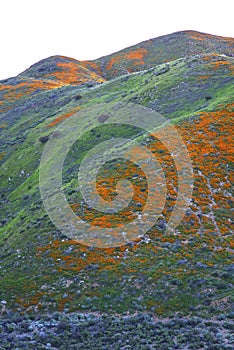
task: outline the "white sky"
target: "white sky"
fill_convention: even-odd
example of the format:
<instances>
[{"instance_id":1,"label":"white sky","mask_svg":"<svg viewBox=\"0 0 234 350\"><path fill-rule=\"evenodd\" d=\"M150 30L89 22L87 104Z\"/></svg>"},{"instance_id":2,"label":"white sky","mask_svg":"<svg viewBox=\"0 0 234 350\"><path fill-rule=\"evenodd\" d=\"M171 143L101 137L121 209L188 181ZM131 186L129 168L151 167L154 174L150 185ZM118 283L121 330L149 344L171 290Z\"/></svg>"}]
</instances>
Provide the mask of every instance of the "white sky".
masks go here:
<instances>
[{"instance_id":1,"label":"white sky","mask_svg":"<svg viewBox=\"0 0 234 350\"><path fill-rule=\"evenodd\" d=\"M234 32L233 23L234 1L230 0L144 0L120 0L116 1L98 0L0 0L0 79L16 75L41 59L57 54L71 57L82 60L93 59L112 53L145 40L177 31L189 29L224 36L233 36Z\"/></svg>"}]
</instances>

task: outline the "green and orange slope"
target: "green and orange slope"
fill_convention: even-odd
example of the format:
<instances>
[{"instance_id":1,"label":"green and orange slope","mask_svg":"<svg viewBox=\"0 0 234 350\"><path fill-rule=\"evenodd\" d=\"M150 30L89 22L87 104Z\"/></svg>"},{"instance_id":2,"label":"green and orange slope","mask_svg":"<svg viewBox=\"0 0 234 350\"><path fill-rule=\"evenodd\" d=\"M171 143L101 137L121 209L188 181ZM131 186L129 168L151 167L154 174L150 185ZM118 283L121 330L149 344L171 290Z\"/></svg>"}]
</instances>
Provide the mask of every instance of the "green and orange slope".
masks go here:
<instances>
[{"instance_id":1,"label":"green and orange slope","mask_svg":"<svg viewBox=\"0 0 234 350\"><path fill-rule=\"evenodd\" d=\"M96 312L116 314L152 311L155 315L166 316L179 312L186 315L212 315L231 312L233 305L233 237L232 214L233 196L232 191L233 137L232 133L234 112L233 105L234 40L191 31L185 31L149 40L111 55L92 61L79 61L61 56L54 56L39 62L17 76L0 82L1 178L0 281L0 300L7 300L7 308L24 312L56 310ZM83 246L62 235L51 222L43 206L39 189L39 165L45 143L58 125L75 113L98 104L119 102L138 104L155 110L171 121L178 131L187 147L192 161L194 174L194 187L189 209L177 229L170 235L165 235L163 224L169 220L177 195L176 170L171 156L163 144L153 139L149 141L147 147L154 153L161 165L167 180L167 200L160 219L146 236L122 247L103 249ZM64 167L64 179L66 196L74 211L79 211L80 202L75 190L77 171L82 158L92 145L116 135L104 123L100 133L89 133L79 141L79 152L73 152ZM131 180L133 173L123 164L116 163L111 167L104 168L97 186L100 195L107 200L111 200L115 194L113 189L122 165L125 177ZM85 219L101 228L121 221L122 217L104 218L88 210L84 215ZM132 212L124 212L125 217L132 220ZM135 183L137 201L142 200ZM80 117L78 127L83 127L85 121ZM118 136L126 134L123 129Z\"/></svg>"}]
</instances>

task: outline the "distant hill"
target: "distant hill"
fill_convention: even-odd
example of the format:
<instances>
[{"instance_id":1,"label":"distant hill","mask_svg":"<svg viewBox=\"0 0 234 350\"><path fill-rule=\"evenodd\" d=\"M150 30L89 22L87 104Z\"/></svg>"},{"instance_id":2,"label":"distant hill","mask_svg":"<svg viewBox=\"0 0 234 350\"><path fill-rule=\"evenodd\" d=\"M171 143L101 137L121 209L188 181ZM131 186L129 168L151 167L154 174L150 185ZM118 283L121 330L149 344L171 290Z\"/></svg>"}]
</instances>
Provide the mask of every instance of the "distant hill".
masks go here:
<instances>
[{"instance_id":1,"label":"distant hill","mask_svg":"<svg viewBox=\"0 0 234 350\"><path fill-rule=\"evenodd\" d=\"M234 57L234 40L231 38L226 38L198 32L194 31L182 31L148 40L110 55L91 61L79 61L69 58L61 56L52 56L35 64L19 75L21 76L45 79L59 80L66 83L75 84L79 84L85 82L89 79L94 81L101 82L102 78L109 79L125 74L139 71L140 70L148 69L156 65L172 61L181 58L203 54L219 54Z\"/></svg>"},{"instance_id":2,"label":"distant hill","mask_svg":"<svg viewBox=\"0 0 234 350\"><path fill-rule=\"evenodd\" d=\"M59 81L66 84L72 84L76 85L84 83L88 81L102 82L106 80L100 76L96 64L88 61L78 61L74 59L62 56L53 56L46 59L42 60L35 64L25 71L18 76L23 77Z\"/></svg>"}]
</instances>

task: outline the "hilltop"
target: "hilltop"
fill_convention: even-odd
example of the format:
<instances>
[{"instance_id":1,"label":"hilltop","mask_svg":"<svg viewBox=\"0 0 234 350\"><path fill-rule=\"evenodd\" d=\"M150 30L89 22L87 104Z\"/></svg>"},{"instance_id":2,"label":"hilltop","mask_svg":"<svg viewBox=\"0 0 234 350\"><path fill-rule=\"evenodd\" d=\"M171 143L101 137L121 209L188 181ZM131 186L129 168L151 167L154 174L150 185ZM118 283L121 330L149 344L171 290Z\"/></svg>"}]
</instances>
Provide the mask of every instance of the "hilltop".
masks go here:
<instances>
[{"instance_id":1,"label":"hilltop","mask_svg":"<svg viewBox=\"0 0 234 350\"><path fill-rule=\"evenodd\" d=\"M35 64L18 76L45 79L49 79L77 85L82 82L86 82L88 78L101 83L101 77L108 80L126 74L148 69L157 65L187 57L202 54L210 54L212 53L234 57L234 46L232 38L226 38L193 31L183 31L163 36L145 41L107 56L91 61L80 61L61 56L52 56Z\"/></svg>"}]
</instances>

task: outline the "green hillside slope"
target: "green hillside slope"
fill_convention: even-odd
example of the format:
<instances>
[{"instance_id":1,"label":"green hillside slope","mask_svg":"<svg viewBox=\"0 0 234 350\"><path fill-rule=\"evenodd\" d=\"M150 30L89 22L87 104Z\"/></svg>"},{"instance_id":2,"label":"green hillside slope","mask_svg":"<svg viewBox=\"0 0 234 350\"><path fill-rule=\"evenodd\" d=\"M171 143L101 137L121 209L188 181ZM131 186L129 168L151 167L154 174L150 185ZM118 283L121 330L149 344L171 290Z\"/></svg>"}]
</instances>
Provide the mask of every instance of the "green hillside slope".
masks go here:
<instances>
[{"instance_id":1,"label":"green hillside slope","mask_svg":"<svg viewBox=\"0 0 234 350\"><path fill-rule=\"evenodd\" d=\"M208 316L231 312L233 305L233 249L231 213L232 198L231 189L231 152L233 113L233 39L186 31L151 40L98 60L82 62L59 56L55 56L39 62L17 77L0 82L1 172L0 286L0 300L6 300L8 309L26 312L56 310L96 312L116 314L142 312L152 312L159 316L168 316L176 314ZM99 104L114 104L122 102L138 104L160 113L175 126L188 149L192 161L194 174L194 188L191 202L184 218L175 231L169 235L164 235L165 223L169 220L178 192L173 160L166 148L159 142L149 139L147 146L156 156L167 178L167 200L161 216L152 229L144 237L121 247L99 248L84 246L65 236L52 224L43 206L39 188L39 167L42 154L46 143L58 125L78 112L77 127L81 130L85 129L88 121L78 117L80 112ZM89 132L82 137L64 164L63 180L66 196L73 209L79 213L82 201L76 190L78 168L86 152L93 146L112 137L140 137L136 131L123 128L116 133L105 125L105 117L101 122L99 132ZM102 179L107 175L109 179L99 185L103 197L109 200L115 197L113 186L121 171L131 180L133 176L132 172L127 173L127 163L121 163L117 167L115 163L103 168ZM100 218L96 213L87 209L83 214L84 219L99 226L118 222L119 218ZM91 115L89 123L95 122Z\"/></svg>"}]
</instances>

